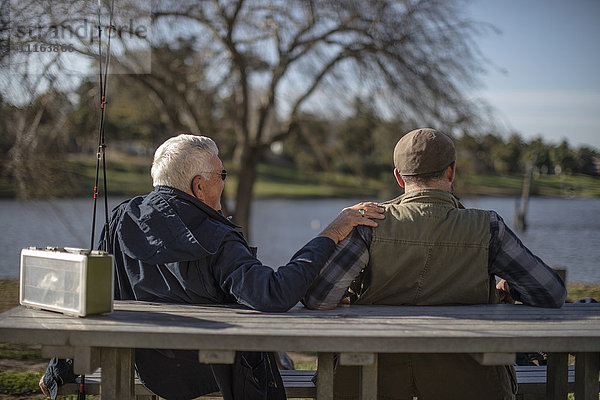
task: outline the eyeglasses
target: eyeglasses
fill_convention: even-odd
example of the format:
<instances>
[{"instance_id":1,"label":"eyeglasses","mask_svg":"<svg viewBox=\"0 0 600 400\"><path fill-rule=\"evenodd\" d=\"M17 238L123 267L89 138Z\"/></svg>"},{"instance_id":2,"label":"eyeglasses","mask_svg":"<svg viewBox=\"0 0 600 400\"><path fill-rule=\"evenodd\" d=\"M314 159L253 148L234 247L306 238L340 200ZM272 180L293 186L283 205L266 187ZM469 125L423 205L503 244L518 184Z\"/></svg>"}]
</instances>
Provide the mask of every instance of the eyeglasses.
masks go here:
<instances>
[{"instance_id":1,"label":"eyeglasses","mask_svg":"<svg viewBox=\"0 0 600 400\"><path fill-rule=\"evenodd\" d=\"M222 180L225 181L227 176L227 172L224 168L221 172L216 172L208 171L202 172L200 173L204 173L219 174L220 175Z\"/></svg>"}]
</instances>

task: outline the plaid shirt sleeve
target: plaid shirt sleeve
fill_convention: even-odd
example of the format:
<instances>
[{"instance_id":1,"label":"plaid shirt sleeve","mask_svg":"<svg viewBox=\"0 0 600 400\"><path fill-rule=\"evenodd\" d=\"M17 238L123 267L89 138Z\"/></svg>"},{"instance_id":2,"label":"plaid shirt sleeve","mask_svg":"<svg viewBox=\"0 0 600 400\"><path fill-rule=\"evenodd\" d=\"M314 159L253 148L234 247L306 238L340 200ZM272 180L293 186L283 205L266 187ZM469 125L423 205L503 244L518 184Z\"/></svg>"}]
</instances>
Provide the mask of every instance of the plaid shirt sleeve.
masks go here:
<instances>
[{"instance_id":1,"label":"plaid shirt sleeve","mask_svg":"<svg viewBox=\"0 0 600 400\"><path fill-rule=\"evenodd\" d=\"M369 251L372 235L372 231L370 227L364 226L358 226L342 241L337 246L334 252L321 270L320 274L313 282L302 301L307 308L322 310L335 308L341 301L352 282L366 266L369 261Z\"/></svg>"},{"instance_id":2,"label":"plaid shirt sleeve","mask_svg":"<svg viewBox=\"0 0 600 400\"><path fill-rule=\"evenodd\" d=\"M489 251L489 269L490 273L506 280L509 284L511 295L514 299L522 302L527 305L542 307L560 308L564 303L566 296L566 288L560 276L540 259L532 253L506 225L501 217L495 211L490 211L490 229L491 235Z\"/></svg>"}]
</instances>

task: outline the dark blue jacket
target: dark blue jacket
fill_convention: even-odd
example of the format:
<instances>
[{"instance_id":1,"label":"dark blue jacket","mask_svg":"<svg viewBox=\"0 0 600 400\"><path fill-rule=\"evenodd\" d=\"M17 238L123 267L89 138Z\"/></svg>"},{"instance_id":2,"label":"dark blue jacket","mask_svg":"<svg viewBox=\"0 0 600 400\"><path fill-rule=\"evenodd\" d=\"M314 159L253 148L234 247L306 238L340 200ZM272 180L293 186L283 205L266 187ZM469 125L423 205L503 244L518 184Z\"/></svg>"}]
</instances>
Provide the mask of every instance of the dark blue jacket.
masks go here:
<instances>
[{"instance_id":1,"label":"dark blue jacket","mask_svg":"<svg viewBox=\"0 0 600 400\"><path fill-rule=\"evenodd\" d=\"M294 255L289 263L276 270L262 264L235 225L221 214L190 195L171 187L159 186L149 194L132 198L114 208L109 225L110 253L114 255L115 267L115 299L171 303L210 304L238 303L260 311L285 312L298 303L335 248L333 240L322 237L314 238ZM167 399L191 399L220 389L225 399L274 399L286 396L272 353L238 353L233 366L211 366L198 363L198 351L154 349L135 349L135 369L144 384L155 393ZM56 386L58 366L51 363L46 374L47 383Z\"/></svg>"},{"instance_id":2,"label":"dark blue jacket","mask_svg":"<svg viewBox=\"0 0 600 400\"><path fill-rule=\"evenodd\" d=\"M179 190L162 186L147 195L134 198L122 203L113 210L110 223L111 251L115 258L115 299L178 303L207 304L239 303L260 311L285 312L295 305L303 296L311 283L335 248L334 242L328 238L316 237L296 253L288 264L274 271L271 267L263 265L256 257L256 250L250 247L235 225L222 215L195 198Z\"/></svg>"}]
</instances>

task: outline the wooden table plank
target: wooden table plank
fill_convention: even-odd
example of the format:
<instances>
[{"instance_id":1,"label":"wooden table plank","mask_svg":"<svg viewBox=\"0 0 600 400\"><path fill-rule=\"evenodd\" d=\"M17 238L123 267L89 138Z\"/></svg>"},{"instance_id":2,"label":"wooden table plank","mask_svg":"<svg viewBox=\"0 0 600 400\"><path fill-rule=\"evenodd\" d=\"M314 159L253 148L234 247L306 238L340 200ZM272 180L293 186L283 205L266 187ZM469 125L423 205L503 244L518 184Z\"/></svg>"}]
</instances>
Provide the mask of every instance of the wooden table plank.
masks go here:
<instances>
[{"instance_id":1,"label":"wooden table plank","mask_svg":"<svg viewBox=\"0 0 600 400\"><path fill-rule=\"evenodd\" d=\"M328 311L312 311L299 306L287 313L262 313L239 306L179 305L116 301L114 313L79 318L46 311L17 307L0 315L0 342L39 343L47 349L70 351L88 368L95 367L98 350L102 357L102 366L108 375L104 392L116 398L128 398L132 395L131 348L199 349L204 360L230 361L234 351L313 351L319 353L319 374L316 388L321 398L332 398L333 353L356 353L355 359L366 359L378 353L427 353L448 352L472 354L508 353L538 351L553 353L583 353L581 364L598 378L597 363L591 354L600 354L600 304L569 304L560 309L543 309L517 305L496 305L428 307L368 306L339 307ZM549 395L558 398L564 393L562 372L565 368L564 356L548 368ZM373 396L376 389L376 367L363 367L363 397ZM592 379L583 378L579 390L583 393L593 392ZM591 373L583 370L584 377Z\"/></svg>"},{"instance_id":2,"label":"wooden table plank","mask_svg":"<svg viewBox=\"0 0 600 400\"><path fill-rule=\"evenodd\" d=\"M5 341L40 343L59 346L89 346L91 341L100 346L144 346L154 348L190 348L224 350L235 348L238 342L243 341L241 350L259 350L266 347L271 350L375 352L384 346L391 352L436 352L449 348L456 352L469 352L476 353L532 351L543 343L547 351L597 351L600 326L600 307L593 305L580 306L568 305L557 311L520 306L410 307L351 307L322 312L295 308L290 313L268 314L237 307L163 305L142 303L116 302L114 314L82 318L68 317L56 313L27 309L19 307L0 315L0 333ZM53 330L52 338L46 333Z\"/></svg>"}]
</instances>

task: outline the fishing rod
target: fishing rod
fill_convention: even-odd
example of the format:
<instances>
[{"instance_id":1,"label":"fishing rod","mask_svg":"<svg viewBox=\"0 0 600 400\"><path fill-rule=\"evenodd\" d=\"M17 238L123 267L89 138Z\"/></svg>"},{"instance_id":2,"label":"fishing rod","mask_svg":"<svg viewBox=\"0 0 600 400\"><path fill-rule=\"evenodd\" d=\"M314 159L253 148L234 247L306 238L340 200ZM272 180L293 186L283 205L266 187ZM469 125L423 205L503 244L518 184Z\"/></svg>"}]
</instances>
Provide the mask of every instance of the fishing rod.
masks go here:
<instances>
[{"instance_id":1,"label":"fishing rod","mask_svg":"<svg viewBox=\"0 0 600 400\"><path fill-rule=\"evenodd\" d=\"M96 161L96 166L95 181L93 191L93 214L92 221L90 251L94 249L98 189L100 169L100 165L102 165L103 179L104 201L105 220L103 240L100 246L100 250L110 251L109 224L108 198L105 149L106 149L105 136L105 116L107 100L107 89L108 73L110 62L110 47L113 25L114 0L111 0L109 15L109 20L105 67L103 73L102 66L102 23L101 19L102 9L101 0L98 0L98 46L99 68L99 85L100 107L99 127L98 136L98 147ZM80 375L80 383L77 395L77 400L85 400L85 374Z\"/></svg>"},{"instance_id":2,"label":"fishing rod","mask_svg":"<svg viewBox=\"0 0 600 400\"><path fill-rule=\"evenodd\" d=\"M99 249L107 251L110 249L109 227L109 218L108 201L105 152L106 148L105 137L105 116L107 100L107 89L108 73L111 53L110 48L113 25L114 0L111 1L109 13L108 38L107 37L106 61L104 65L104 72L102 66L102 26L101 19L102 9L101 0L98 0L98 45L99 67L99 86L100 108L98 139L98 146L96 164L95 184L93 190L93 212L90 250L94 249L97 205L100 166L102 166L103 178L104 202L105 220L103 241Z\"/></svg>"}]
</instances>

